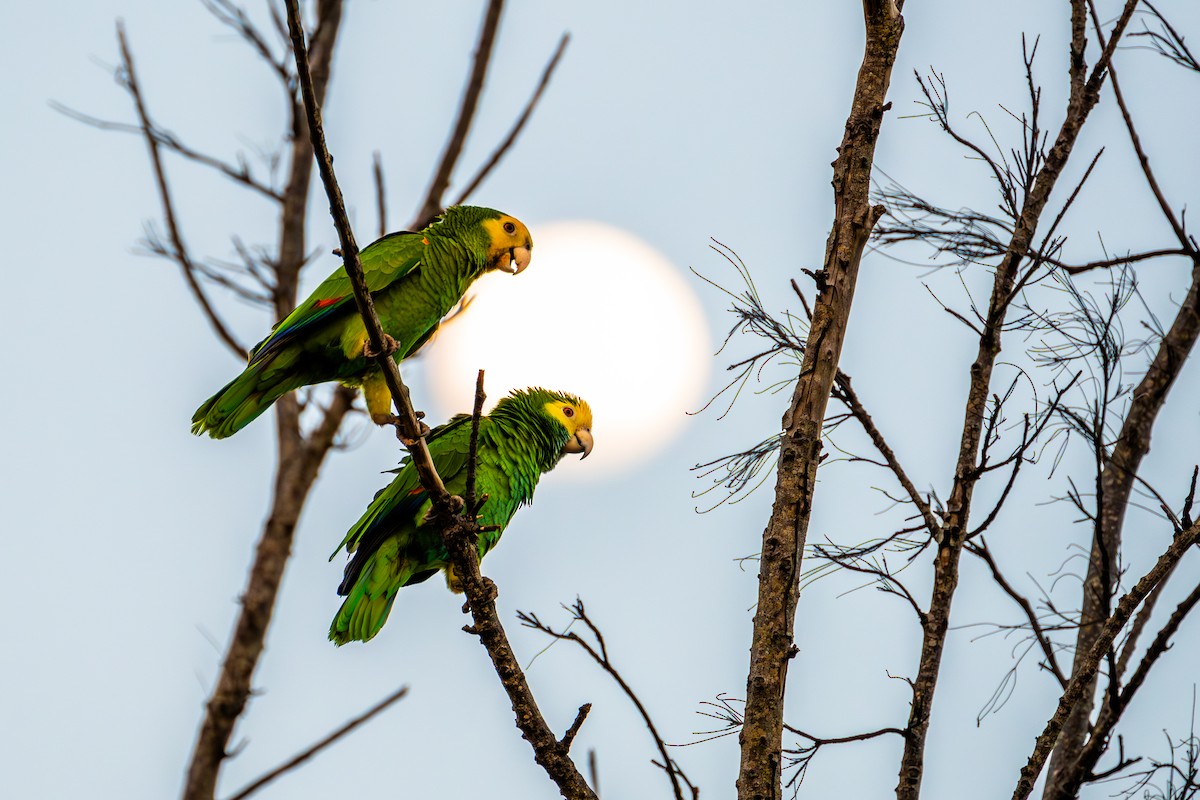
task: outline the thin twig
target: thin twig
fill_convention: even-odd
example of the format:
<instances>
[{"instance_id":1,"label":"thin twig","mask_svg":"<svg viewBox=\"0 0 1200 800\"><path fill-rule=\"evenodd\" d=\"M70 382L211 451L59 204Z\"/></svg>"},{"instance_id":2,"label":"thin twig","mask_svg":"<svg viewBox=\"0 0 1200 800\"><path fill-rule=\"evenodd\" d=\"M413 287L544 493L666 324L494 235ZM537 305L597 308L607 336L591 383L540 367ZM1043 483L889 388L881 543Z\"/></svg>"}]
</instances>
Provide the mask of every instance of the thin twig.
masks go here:
<instances>
[{"instance_id":1,"label":"thin twig","mask_svg":"<svg viewBox=\"0 0 1200 800\"><path fill-rule=\"evenodd\" d=\"M984 561L992 572L993 578L1001 588L1024 612L1029 623L1031 631L1038 642L1046 659L1046 665L1058 681L1062 688L1067 687L1068 681L1057 661L1052 643L1044 630L1032 605L1026 597L1018 592L1000 571L996 562L984 539L973 542L966 544L966 550Z\"/></svg>"},{"instance_id":2,"label":"thin twig","mask_svg":"<svg viewBox=\"0 0 1200 800\"><path fill-rule=\"evenodd\" d=\"M376 150L373 154L373 176L375 185L378 222L378 233L381 238L387 234L387 217L384 181L380 152Z\"/></svg>"},{"instance_id":3,"label":"thin twig","mask_svg":"<svg viewBox=\"0 0 1200 800\"><path fill-rule=\"evenodd\" d=\"M478 100L484 84L503 7L503 0L489 0L474 54L471 71L451 133L423 202L416 216L417 222L413 227L418 230L429 224L442 209L442 198L450 182L451 175L463 148L473 120Z\"/></svg>"},{"instance_id":4,"label":"thin twig","mask_svg":"<svg viewBox=\"0 0 1200 800\"><path fill-rule=\"evenodd\" d=\"M518 619L526 626L542 632L554 639L572 641L583 649L619 686L638 711L649 731L662 759L661 766L671 782L676 800L683 800L683 793L677 775L687 780L678 766L669 756L666 743L659 734L646 708L609 659L603 637L599 629L587 615L582 600L578 599L568 609L576 620L583 622L597 639L598 650L573 631L559 632L542 623L535 613L518 612Z\"/></svg>"},{"instance_id":5,"label":"thin twig","mask_svg":"<svg viewBox=\"0 0 1200 800\"><path fill-rule=\"evenodd\" d=\"M1032 754L1022 770L1012 800L1025 800L1032 790L1033 786L1058 738L1067 717L1095 676L1101 660L1110 649L1116 637L1145 598L1191 547L1200 541L1200 522L1180 535L1175 536L1171 544L1152 567L1118 603L1113 613L1105 622L1083 661L1075 667L1070 683L1060 699L1057 709L1048 721L1044 730L1037 740Z\"/></svg>"},{"instance_id":6,"label":"thin twig","mask_svg":"<svg viewBox=\"0 0 1200 800\"><path fill-rule=\"evenodd\" d=\"M508 134L476 174L467 184L455 201L455 205L463 203L478 187L486 178L516 141L539 102L570 40L570 33L564 33L554 53L544 69L540 80L533 94Z\"/></svg>"},{"instance_id":7,"label":"thin twig","mask_svg":"<svg viewBox=\"0 0 1200 800\"><path fill-rule=\"evenodd\" d=\"M409 688L405 686L390 695L362 714L350 720L311 746L248 785L227 800L243 800L274 780L297 767L351 732L356 728L388 708L407 694Z\"/></svg>"},{"instance_id":8,"label":"thin twig","mask_svg":"<svg viewBox=\"0 0 1200 800\"><path fill-rule=\"evenodd\" d=\"M568 751L587 717L592 707L592 703L585 703L579 707L576 718L566 732L560 741L561 746Z\"/></svg>"},{"instance_id":9,"label":"thin twig","mask_svg":"<svg viewBox=\"0 0 1200 800\"><path fill-rule=\"evenodd\" d=\"M247 358L247 351L231 333L215 310L196 277L196 268L189 255L177 223L174 208L159 151L159 139L152 133L154 127L149 118L138 83L133 61L127 42L123 23L118 21L116 26L123 67L124 83L134 101L145 138L154 170L165 219L174 250L174 258L181 268L186 282L218 337L237 355L243 359Z\"/></svg>"}]
</instances>

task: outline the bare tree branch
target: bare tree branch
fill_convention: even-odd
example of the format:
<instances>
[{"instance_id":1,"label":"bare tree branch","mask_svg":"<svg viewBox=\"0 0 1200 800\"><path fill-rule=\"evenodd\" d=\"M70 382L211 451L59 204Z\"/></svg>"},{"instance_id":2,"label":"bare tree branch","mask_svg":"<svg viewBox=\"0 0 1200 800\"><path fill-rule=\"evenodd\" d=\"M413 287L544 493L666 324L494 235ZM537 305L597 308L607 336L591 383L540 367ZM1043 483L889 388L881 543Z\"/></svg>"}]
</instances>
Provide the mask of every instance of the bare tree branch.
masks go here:
<instances>
[{"instance_id":1,"label":"bare tree branch","mask_svg":"<svg viewBox=\"0 0 1200 800\"><path fill-rule=\"evenodd\" d=\"M1062 671L1056 658L1053 645L1032 605L1026 597L1018 592L1001 572L985 540L981 539L977 541L969 542L966 546L967 551L977 556L987 564L996 582L1003 590L1025 613L1030 629L1042 650L1046 666L1058 681L1061 687L1066 688L1068 680Z\"/></svg>"},{"instance_id":2,"label":"bare tree branch","mask_svg":"<svg viewBox=\"0 0 1200 800\"><path fill-rule=\"evenodd\" d=\"M1067 717L1084 696L1098 669L1100 662L1111 647L1120 631L1129 621L1137 607L1191 547L1200 541L1200 522L1181 534L1176 535L1171 544L1152 567L1118 603L1113 613L1102 626L1085 659L1076 665L1070 682L1063 694L1056 709L1035 744L1034 750L1021 773L1012 800L1025 800L1029 795L1037 778L1062 730Z\"/></svg>"},{"instance_id":3,"label":"bare tree branch","mask_svg":"<svg viewBox=\"0 0 1200 800\"><path fill-rule=\"evenodd\" d=\"M416 215L417 222L413 227L418 230L428 225L442 210L443 195L449 185L452 173L463 148L473 120L477 104L486 76L503 6L503 0L489 0L474 55L471 72L451 133L423 202Z\"/></svg>"},{"instance_id":4,"label":"bare tree branch","mask_svg":"<svg viewBox=\"0 0 1200 800\"><path fill-rule=\"evenodd\" d=\"M865 2L865 49L846 129L833 170L835 217L827 244L823 269L816 274L818 291L804 359L791 401L781 423L783 431L773 509L762 539L757 607L754 617L744 723L739 734L741 757L737 787L739 800L765 800L781 796L783 706L788 665L794 653L793 636L801 564L822 448L821 430L848 323L848 319L862 254L872 229L884 208L869 206L870 172L884 112L890 107L885 98L904 25L897 2Z\"/></svg>"},{"instance_id":5,"label":"bare tree branch","mask_svg":"<svg viewBox=\"0 0 1200 800\"><path fill-rule=\"evenodd\" d=\"M893 450L888 444L852 388L850 377L839 369L837 373L832 396L845 404L853 416L861 425L907 494L910 500L920 513L926 528L932 537L936 539L941 537L941 526L934 516L927 500L922 497L898 461Z\"/></svg>"},{"instance_id":6,"label":"bare tree branch","mask_svg":"<svg viewBox=\"0 0 1200 800\"><path fill-rule=\"evenodd\" d=\"M340 727L284 763L254 781L232 796L227 800L243 800L281 776L301 765L324 749L333 744L401 699L407 694L409 687L405 686L390 695L362 714L353 718Z\"/></svg>"},{"instance_id":7,"label":"bare tree branch","mask_svg":"<svg viewBox=\"0 0 1200 800\"><path fill-rule=\"evenodd\" d=\"M1200 336L1200 253L1175 216L1160 189L1139 140L1130 114L1121 94L1115 69L1110 66L1114 93L1145 177L1164 215L1193 262L1191 286L1170 328L1163 337L1147 371L1132 393L1127 415L1100 475L1098 507L1099 526L1094 540L1083 592L1080 626L1077 636L1074 673L1090 652L1101 622L1107 615L1103 602L1111 579L1104 576L1106 559L1119 548L1125 515L1141 461L1149 451L1152 428L1173 384ZM1094 689L1094 683L1069 717L1051 760L1044 800L1066 800L1078 792L1080 772L1070 766L1079 760L1089 725ZM1103 43L1098 20L1094 18L1098 35ZM1075 779L1068 782L1063 776L1068 773ZM1116 675L1111 678L1114 691Z\"/></svg>"},{"instance_id":8,"label":"bare tree branch","mask_svg":"<svg viewBox=\"0 0 1200 800\"><path fill-rule=\"evenodd\" d=\"M669 756L666 745L644 705L610 660L602 634L587 614L582 600L578 599L569 607L563 606L571 613L574 620L582 622L597 640L597 648L572 631L560 632L541 622L536 613L518 612L518 618L524 626L540 631L557 640L572 641L585 651L618 685L633 704L647 727L662 759L661 766L671 782L675 800L683 800L683 793L679 781L681 777L689 786L693 786L676 762ZM694 796L699 793L692 787Z\"/></svg>"},{"instance_id":9,"label":"bare tree branch","mask_svg":"<svg viewBox=\"0 0 1200 800\"><path fill-rule=\"evenodd\" d=\"M463 203L478 187L486 178L516 141L536 107L570 41L570 33L564 33L543 72L536 89L507 135L476 174L467 184L455 201L455 205Z\"/></svg>"},{"instance_id":10,"label":"bare tree branch","mask_svg":"<svg viewBox=\"0 0 1200 800\"><path fill-rule=\"evenodd\" d=\"M496 587L480 575L475 539L479 530L473 516L458 516L464 505L460 498L451 498L434 468L419 423L393 359L384 347L382 332L365 281L357 249L323 133L320 110L310 73L297 0L287 0L287 18L314 153L330 203L330 212L338 231L345 268L353 287L357 304L399 415L398 423L421 483L430 497L432 518L441 529L457 576L466 596L475 623L466 630L478 636L487 651L511 701L518 728L534 749L535 758L567 799L595 797L569 757L566 748L555 737L540 712L496 614L495 603ZM482 379L477 385L477 395L482 395ZM494 3L498 15L500 3Z\"/></svg>"},{"instance_id":11,"label":"bare tree branch","mask_svg":"<svg viewBox=\"0 0 1200 800\"><path fill-rule=\"evenodd\" d=\"M973 493L980 475L977 465L991 379L1001 347L1001 338L1024 253L1028 252L1043 212L1071 154L1083 126L1096 103L1110 57L1139 1L1127 0L1119 20L1114 24L1112 37L1087 79L1084 60L1086 13L1084 0L1071 0L1072 32L1070 59L1071 86L1066 116L1051 148L1042 159L1036 131L1023 128L1026 155L1022 173L1028 176L1027 188L1013 232L996 272L977 355L970 369L970 383L965 408L965 417L953 484L943 522L944 537L935 560L934 581L908 725L897 788L897 800L918 800L924 765L924 749L949 621L952 601L958 582L961 550L967 536ZM1033 83L1030 56L1026 58L1026 70L1034 112L1040 95Z\"/></svg>"},{"instance_id":12,"label":"bare tree branch","mask_svg":"<svg viewBox=\"0 0 1200 800\"><path fill-rule=\"evenodd\" d=\"M263 649L298 520L321 465L333 446L339 426L352 405L356 393L343 387L337 389L322 419L307 440L301 432L298 401L290 394L275 403L278 463L270 509L241 598L241 609L214 688L208 702L190 760L182 796L186 800L213 800L220 768L227 757L227 744L251 694L251 680ZM293 139L289 177L283 193L278 254L273 263L275 279L273 289L276 318L282 319L295 305L300 270L304 266L306 209L311 177L312 151L302 135ZM323 32L319 47L314 47L312 69L318 95L324 96L341 16L341 0L319 0L317 10ZM295 107L288 129L303 132L303 123L294 116Z\"/></svg>"},{"instance_id":13,"label":"bare tree branch","mask_svg":"<svg viewBox=\"0 0 1200 800\"><path fill-rule=\"evenodd\" d=\"M174 250L174 259L181 268L184 278L218 338L239 357L246 358L246 350L231 333L212 305L196 277L196 268L183 241L176 219L174 208L159 151L159 140L152 132L154 128L148 117L122 23L117 22L117 36L121 53L124 84L134 101L153 167L166 223Z\"/></svg>"}]
</instances>

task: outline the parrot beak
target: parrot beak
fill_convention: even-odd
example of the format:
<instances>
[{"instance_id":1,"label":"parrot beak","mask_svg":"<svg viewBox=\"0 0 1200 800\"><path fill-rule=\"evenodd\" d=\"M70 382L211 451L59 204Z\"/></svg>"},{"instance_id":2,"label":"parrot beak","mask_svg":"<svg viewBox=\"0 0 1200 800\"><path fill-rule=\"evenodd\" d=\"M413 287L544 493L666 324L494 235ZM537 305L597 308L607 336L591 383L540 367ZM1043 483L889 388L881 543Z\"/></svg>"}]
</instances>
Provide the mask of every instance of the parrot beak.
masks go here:
<instances>
[{"instance_id":1,"label":"parrot beak","mask_svg":"<svg viewBox=\"0 0 1200 800\"><path fill-rule=\"evenodd\" d=\"M592 452L593 446L593 438L589 429L581 427L577 429L575 435L567 441L563 448L563 453L583 453L581 460L586 457Z\"/></svg>"},{"instance_id":2,"label":"parrot beak","mask_svg":"<svg viewBox=\"0 0 1200 800\"><path fill-rule=\"evenodd\" d=\"M515 247L510 250L511 260L509 267L512 275L516 275L523 271L529 264L531 260L531 248L527 246Z\"/></svg>"}]
</instances>

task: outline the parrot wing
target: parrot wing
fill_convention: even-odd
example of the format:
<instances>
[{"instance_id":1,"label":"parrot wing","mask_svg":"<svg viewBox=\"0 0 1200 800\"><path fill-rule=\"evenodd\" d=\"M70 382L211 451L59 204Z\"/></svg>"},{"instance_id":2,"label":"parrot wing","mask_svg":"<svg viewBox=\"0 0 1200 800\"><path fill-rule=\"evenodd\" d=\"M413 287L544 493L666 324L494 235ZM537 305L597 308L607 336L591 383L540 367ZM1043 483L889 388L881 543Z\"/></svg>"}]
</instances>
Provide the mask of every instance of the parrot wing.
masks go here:
<instances>
[{"instance_id":1,"label":"parrot wing","mask_svg":"<svg viewBox=\"0 0 1200 800\"><path fill-rule=\"evenodd\" d=\"M344 269L339 269L323 281L310 296L301 303L286 317L274 326L271 334L252 349L249 363L252 365L291 343L313 326L355 302L350 280ZM374 242L361 252L360 257L368 290L375 293L419 268L421 264L422 234L406 231L389 234Z\"/></svg>"},{"instance_id":2,"label":"parrot wing","mask_svg":"<svg viewBox=\"0 0 1200 800\"><path fill-rule=\"evenodd\" d=\"M330 556L331 561L344 548L354 556L347 568L345 585L348 589L357 573L354 565L365 561L376 548L389 536L401 536L401 547L408 543L428 502L428 494L420 483L417 471L410 460L406 460L396 471L397 477L376 495L370 506ZM446 484L465 469L469 458L470 416L460 414L433 430L426 438L434 466Z\"/></svg>"}]
</instances>

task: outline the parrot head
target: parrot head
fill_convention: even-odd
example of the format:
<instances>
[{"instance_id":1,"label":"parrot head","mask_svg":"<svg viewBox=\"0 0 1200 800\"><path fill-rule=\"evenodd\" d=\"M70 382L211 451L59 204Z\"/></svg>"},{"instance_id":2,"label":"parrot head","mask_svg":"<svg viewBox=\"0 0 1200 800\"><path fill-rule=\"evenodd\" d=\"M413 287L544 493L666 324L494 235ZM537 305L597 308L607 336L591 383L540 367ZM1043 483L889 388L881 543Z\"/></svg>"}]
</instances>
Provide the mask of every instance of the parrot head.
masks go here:
<instances>
[{"instance_id":1,"label":"parrot head","mask_svg":"<svg viewBox=\"0 0 1200 800\"><path fill-rule=\"evenodd\" d=\"M427 230L445 233L467 245L483 258L485 271L499 270L515 275L524 270L531 263L532 239L527 227L515 217L493 209L474 206L451 206L444 211Z\"/></svg>"},{"instance_id":2,"label":"parrot head","mask_svg":"<svg viewBox=\"0 0 1200 800\"><path fill-rule=\"evenodd\" d=\"M570 436L563 447L562 453L582 453L582 458L586 458L593 450L593 438L591 433L592 419L592 412L587 402L579 398L564 393L550 392L550 398L543 407L548 415L565 427Z\"/></svg>"},{"instance_id":3,"label":"parrot head","mask_svg":"<svg viewBox=\"0 0 1200 800\"><path fill-rule=\"evenodd\" d=\"M531 260L532 238L526 226L514 217L500 213L496 218L484 221L483 225L488 237L487 264L489 269L497 269L514 275L518 274L528 266Z\"/></svg>"}]
</instances>

